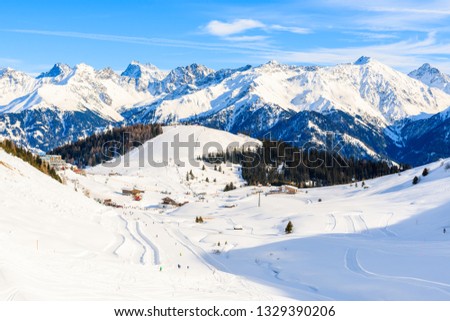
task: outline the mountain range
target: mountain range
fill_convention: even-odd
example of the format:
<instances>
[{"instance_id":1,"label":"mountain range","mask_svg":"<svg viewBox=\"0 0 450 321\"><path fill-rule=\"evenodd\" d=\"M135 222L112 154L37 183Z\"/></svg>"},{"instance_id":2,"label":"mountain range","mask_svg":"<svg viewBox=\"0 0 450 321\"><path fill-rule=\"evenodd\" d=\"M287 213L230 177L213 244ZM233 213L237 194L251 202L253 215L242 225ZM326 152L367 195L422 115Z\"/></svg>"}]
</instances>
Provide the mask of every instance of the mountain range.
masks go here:
<instances>
[{"instance_id":1,"label":"mountain range","mask_svg":"<svg viewBox=\"0 0 450 321\"><path fill-rule=\"evenodd\" d=\"M199 124L235 133L242 132L254 137L268 137L292 142L299 146L311 143L320 148L328 146L331 135L334 145L342 147L341 152L346 156L380 159L419 165L450 155L448 143L450 132L450 77L427 63L407 75L369 57L361 57L353 63L341 64L329 67L284 65L273 61L254 67L248 65L241 68L214 70L197 63L165 72L150 64L143 64L133 60L121 74L109 68L97 70L85 64L80 64L73 67L59 63L36 77L8 68L0 69L0 137L6 137L38 152L44 152L70 141L74 141L110 126L140 123L180 123Z\"/></svg>"}]
</instances>

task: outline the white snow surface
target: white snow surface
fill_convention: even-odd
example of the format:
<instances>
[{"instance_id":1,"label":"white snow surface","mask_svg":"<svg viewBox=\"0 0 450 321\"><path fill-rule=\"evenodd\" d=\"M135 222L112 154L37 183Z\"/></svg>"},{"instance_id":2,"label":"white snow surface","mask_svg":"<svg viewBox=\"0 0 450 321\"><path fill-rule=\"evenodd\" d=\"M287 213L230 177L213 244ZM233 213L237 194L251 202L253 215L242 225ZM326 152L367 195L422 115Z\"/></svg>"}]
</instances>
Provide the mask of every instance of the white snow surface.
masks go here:
<instances>
[{"instance_id":1,"label":"white snow surface","mask_svg":"<svg viewBox=\"0 0 450 321\"><path fill-rule=\"evenodd\" d=\"M85 177L68 170L64 174L66 185L60 184L20 160L0 150L0 291L0 298L4 300L95 300L127 299L136 300L165 299L208 300L212 299L251 300L291 299L300 300L450 300L450 230L450 217L450 170L445 169L450 159L426 165L430 172L428 176L421 176L423 166L402 173L365 181L367 187L344 185L323 188L301 189L294 195L267 193L273 188L247 186L240 176L240 166L221 164L221 171L210 164L195 166L187 164L186 154L180 153L180 158L186 161L185 167L170 160L166 166L157 168L146 163L139 168L136 151L130 152L130 166L107 167L102 164L88 170ZM196 126L174 126L165 129L163 134L153 139L155 146L171 143L178 132L182 138L192 132L201 144L213 139L225 145L231 140L243 142L249 139ZM135 187L146 190L140 202L120 194L123 187ZM97 203L94 199L110 199L125 208L112 208ZM188 203L180 207L161 204L164 197ZM289 219L294 224L294 233L286 235L284 229ZM238 188L230 192L223 192L224 185L231 182ZM161 159L160 149L154 148L154 157ZM415 175L421 178L419 184L411 185ZM204 223L195 223L196 216L202 216ZM258 208L258 190L263 191ZM191 169L194 177L186 178Z\"/></svg>"}]
</instances>

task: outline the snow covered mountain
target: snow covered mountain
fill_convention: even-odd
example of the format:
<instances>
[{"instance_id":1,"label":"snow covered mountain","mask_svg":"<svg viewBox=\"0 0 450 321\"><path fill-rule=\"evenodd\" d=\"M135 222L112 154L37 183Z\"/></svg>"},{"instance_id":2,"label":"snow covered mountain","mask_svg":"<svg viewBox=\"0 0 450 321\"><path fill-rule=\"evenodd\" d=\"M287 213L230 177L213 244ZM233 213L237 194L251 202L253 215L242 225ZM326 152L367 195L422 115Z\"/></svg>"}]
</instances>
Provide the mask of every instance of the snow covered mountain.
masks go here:
<instances>
[{"instance_id":1,"label":"snow covered mountain","mask_svg":"<svg viewBox=\"0 0 450 321\"><path fill-rule=\"evenodd\" d=\"M96 70L82 63L72 68L63 64L57 64L49 71L34 78L10 69L4 69L0 74L0 135L11 138L23 144L42 150L48 150L62 143L82 137L110 124L162 122L166 124L177 122L200 124L234 133L243 132L255 137L260 137L271 132L272 138L293 141L299 146L311 141L320 146L325 146L328 133L332 131L344 146L343 152L348 156L401 160L402 150L407 145L402 130L405 125L424 120L445 110L450 106L450 95L442 91L445 87L431 88L431 83L423 83L435 71L425 66L410 77L368 57L361 57L356 62L328 67L310 67L285 65L272 61L256 67L247 66L240 68L215 71L199 64L176 68L169 72L158 70L154 65L131 62L120 76L110 69ZM418 164L414 159L403 159L411 163Z\"/></svg>"},{"instance_id":2,"label":"snow covered mountain","mask_svg":"<svg viewBox=\"0 0 450 321\"><path fill-rule=\"evenodd\" d=\"M17 79L19 75L22 81L15 81L15 86L10 88L24 95L10 99L11 94L0 100L5 104L0 107L0 113L19 113L23 111L34 109L52 109L63 112L70 111L91 111L108 120L119 121L123 119L118 110L144 100L152 96L146 91L138 91L133 85L129 83L127 78L122 78L109 69L105 69L97 71L85 64L80 64L72 68L62 64L56 64L49 72L43 73L36 78L26 77L22 74L12 71L1 76L2 82L6 81L7 77L12 74Z\"/></svg>"},{"instance_id":3,"label":"snow covered mountain","mask_svg":"<svg viewBox=\"0 0 450 321\"><path fill-rule=\"evenodd\" d=\"M149 105L147 109L153 112L145 114L147 118L152 114L151 121L164 121L168 119L183 119L193 115L201 116L231 112L237 117L242 110L250 108L253 112L262 108L281 109L287 112L313 111L325 113L339 110L354 116L359 115L366 119L372 119L386 126L400 119L425 113L434 114L450 106L450 97L438 90L432 89L417 81L378 62L366 57L362 57L352 64L345 64L332 67L300 67L283 65L273 61L260 66L233 73L220 82L203 82L199 84L196 78L189 78L191 86L190 92L185 91ZM226 121L226 127L234 128L233 118ZM196 64L197 69L202 68Z\"/></svg>"},{"instance_id":4,"label":"snow covered mountain","mask_svg":"<svg viewBox=\"0 0 450 321\"><path fill-rule=\"evenodd\" d=\"M151 85L154 83L157 83L161 81L167 76L167 72L161 71L155 66L151 64L142 64L136 61L132 61L120 76L128 78L128 83L134 83L136 88L140 92L145 92L149 91L155 94L155 89L153 89Z\"/></svg>"},{"instance_id":5,"label":"snow covered mountain","mask_svg":"<svg viewBox=\"0 0 450 321\"><path fill-rule=\"evenodd\" d=\"M450 76L442 72L438 69L431 66L427 62L419 68L409 73L408 75L413 78L418 80L431 87L438 88L442 90L447 93L450 93Z\"/></svg>"}]
</instances>

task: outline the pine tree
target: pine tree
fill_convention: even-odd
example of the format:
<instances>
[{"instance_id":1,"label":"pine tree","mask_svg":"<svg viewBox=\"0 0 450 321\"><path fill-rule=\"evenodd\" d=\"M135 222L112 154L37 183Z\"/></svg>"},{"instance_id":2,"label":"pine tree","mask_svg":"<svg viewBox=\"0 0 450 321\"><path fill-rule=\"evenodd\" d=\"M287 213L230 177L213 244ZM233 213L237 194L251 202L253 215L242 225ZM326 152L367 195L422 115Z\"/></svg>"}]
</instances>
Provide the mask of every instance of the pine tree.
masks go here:
<instances>
[{"instance_id":1,"label":"pine tree","mask_svg":"<svg viewBox=\"0 0 450 321\"><path fill-rule=\"evenodd\" d=\"M209 178L207 177L205 181L208 183L209 183Z\"/></svg>"},{"instance_id":2,"label":"pine tree","mask_svg":"<svg viewBox=\"0 0 450 321\"><path fill-rule=\"evenodd\" d=\"M429 174L429 170L426 168L425 167L422 173L422 176L427 176Z\"/></svg>"},{"instance_id":3,"label":"pine tree","mask_svg":"<svg viewBox=\"0 0 450 321\"><path fill-rule=\"evenodd\" d=\"M289 221L285 229L285 233L287 234L291 234L293 231L293 225L291 221Z\"/></svg>"},{"instance_id":4,"label":"pine tree","mask_svg":"<svg viewBox=\"0 0 450 321\"><path fill-rule=\"evenodd\" d=\"M224 192L226 192L236 189L236 188L232 182L228 184L227 183L224 189Z\"/></svg>"},{"instance_id":5,"label":"pine tree","mask_svg":"<svg viewBox=\"0 0 450 321\"><path fill-rule=\"evenodd\" d=\"M419 178L416 176L415 176L412 182L413 185L415 185L419 182Z\"/></svg>"},{"instance_id":6,"label":"pine tree","mask_svg":"<svg viewBox=\"0 0 450 321\"><path fill-rule=\"evenodd\" d=\"M202 167L203 172L205 169L206 169L204 164Z\"/></svg>"}]
</instances>

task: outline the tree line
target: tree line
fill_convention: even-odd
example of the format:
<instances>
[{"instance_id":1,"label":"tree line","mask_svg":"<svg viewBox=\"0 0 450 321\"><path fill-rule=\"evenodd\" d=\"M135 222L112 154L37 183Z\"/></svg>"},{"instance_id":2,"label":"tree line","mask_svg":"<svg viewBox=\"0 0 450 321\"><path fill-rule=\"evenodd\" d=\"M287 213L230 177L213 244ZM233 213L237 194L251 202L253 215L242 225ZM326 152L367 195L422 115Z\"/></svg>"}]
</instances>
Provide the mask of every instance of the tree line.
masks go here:
<instances>
[{"instance_id":1,"label":"tree line","mask_svg":"<svg viewBox=\"0 0 450 321\"><path fill-rule=\"evenodd\" d=\"M162 126L159 124L135 124L135 125L113 128L100 133L96 133L90 136L75 142L58 147L48 152L47 154L57 155L61 155L64 160L79 167L93 166L120 156L125 154L135 147L142 145L146 141L150 140L158 135L162 134Z\"/></svg>"},{"instance_id":2,"label":"tree line","mask_svg":"<svg viewBox=\"0 0 450 321\"><path fill-rule=\"evenodd\" d=\"M0 147L4 149L8 153L19 158L28 163L45 174L49 175L51 177L61 183L63 182L60 177L53 168L50 167L48 163L42 160L39 156L32 153L26 149L19 146L10 140L6 139L0 142Z\"/></svg>"},{"instance_id":3,"label":"tree line","mask_svg":"<svg viewBox=\"0 0 450 321\"><path fill-rule=\"evenodd\" d=\"M213 163L233 162L242 165L242 177L251 185L263 184L282 185L287 184L302 187L312 186L317 187L351 183L355 181L361 181L399 172L411 168L408 164L395 165L384 161L376 161L364 159L350 158L343 157L338 154L315 148L303 150L281 141L272 141L264 140L260 147L244 150L235 149L231 151L205 156L203 160Z\"/></svg>"}]
</instances>

